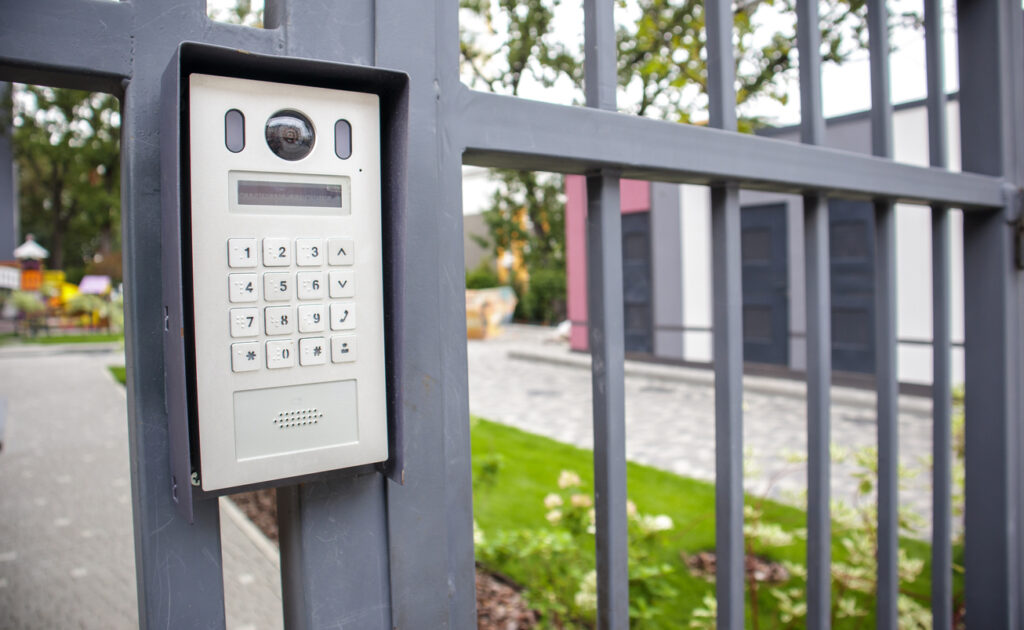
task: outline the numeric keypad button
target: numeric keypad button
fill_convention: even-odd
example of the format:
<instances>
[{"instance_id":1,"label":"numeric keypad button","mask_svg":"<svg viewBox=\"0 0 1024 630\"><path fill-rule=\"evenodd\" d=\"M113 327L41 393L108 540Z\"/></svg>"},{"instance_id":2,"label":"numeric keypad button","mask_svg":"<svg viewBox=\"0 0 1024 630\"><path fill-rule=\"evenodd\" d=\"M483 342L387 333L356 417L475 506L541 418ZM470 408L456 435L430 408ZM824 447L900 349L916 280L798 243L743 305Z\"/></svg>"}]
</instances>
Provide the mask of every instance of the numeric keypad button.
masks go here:
<instances>
[{"instance_id":1,"label":"numeric keypad button","mask_svg":"<svg viewBox=\"0 0 1024 630\"><path fill-rule=\"evenodd\" d=\"M258 262L257 251L257 238L230 238L228 241L228 265L232 268L252 268L256 267Z\"/></svg>"},{"instance_id":2,"label":"numeric keypad button","mask_svg":"<svg viewBox=\"0 0 1024 630\"><path fill-rule=\"evenodd\" d=\"M337 237L338 238L330 238L328 242L328 263L333 266L348 266L354 264L354 239Z\"/></svg>"},{"instance_id":3,"label":"numeric keypad button","mask_svg":"<svg viewBox=\"0 0 1024 630\"><path fill-rule=\"evenodd\" d=\"M289 238L272 238L268 237L263 239L263 262L264 266L272 267L291 266L292 257L291 244Z\"/></svg>"},{"instance_id":4,"label":"numeric keypad button","mask_svg":"<svg viewBox=\"0 0 1024 630\"><path fill-rule=\"evenodd\" d=\"M322 265L325 258L324 245L323 239L315 238L300 238L296 240L296 265L305 267Z\"/></svg>"},{"instance_id":5,"label":"numeric keypad button","mask_svg":"<svg viewBox=\"0 0 1024 630\"><path fill-rule=\"evenodd\" d=\"M281 306L277 307L265 307L265 330L267 335L272 335L291 334L295 329L295 324L293 311L291 307L287 306Z\"/></svg>"},{"instance_id":6,"label":"numeric keypad button","mask_svg":"<svg viewBox=\"0 0 1024 630\"><path fill-rule=\"evenodd\" d=\"M264 299L267 301L286 301L291 300L294 294L292 274L283 272L272 272L264 274Z\"/></svg>"},{"instance_id":7,"label":"numeric keypad button","mask_svg":"<svg viewBox=\"0 0 1024 630\"><path fill-rule=\"evenodd\" d=\"M336 335L331 338L332 346L332 362L336 363L351 362L356 361L357 356L356 335Z\"/></svg>"},{"instance_id":8,"label":"numeric keypad button","mask_svg":"<svg viewBox=\"0 0 1024 630\"><path fill-rule=\"evenodd\" d=\"M326 345L326 340L322 337L304 338L299 340L300 365L304 366L317 365L321 365L326 363L328 352Z\"/></svg>"},{"instance_id":9,"label":"numeric keypad button","mask_svg":"<svg viewBox=\"0 0 1024 630\"><path fill-rule=\"evenodd\" d=\"M261 349L261 344L257 341L231 344L231 350L232 372L242 372L258 370L262 364Z\"/></svg>"},{"instance_id":10,"label":"numeric keypad button","mask_svg":"<svg viewBox=\"0 0 1024 630\"><path fill-rule=\"evenodd\" d=\"M239 303L254 302L258 301L257 276L255 273L247 274L229 274L229 301L233 303Z\"/></svg>"},{"instance_id":11,"label":"numeric keypad button","mask_svg":"<svg viewBox=\"0 0 1024 630\"><path fill-rule=\"evenodd\" d=\"M300 272L297 274L298 290L297 292L299 300L322 299L325 293L324 288L324 277L322 272Z\"/></svg>"},{"instance_id":12,"label":"numeric keypad button","mask_svg":"<svg viewBox=\"0 0 1024 630\"><path fill-rule=\"evenodd\" d=\"M259 328L258 324L259 312L257 308L235 308L230 310L230 333L233 338L252 337L259 335Z\"/></svg>"},{"instance_id":13,"label":"numeric keypad button","mask_svg":"<svg viewBox=\"0 0 1024 630\"><path fill-rule=\"evenodd\" d=\"M343 298L355 296L355 284L354 271L350 270L331 270L329 273L329 283L330 285L329 294L331 298Z\"/></svg>"},{"instance_id":14,"label":"numeric keypad button","mask_svg":"<svg viewBox=\"0 0 1024 630\"><path fill-rule=\"evenodd\" d=\"M355 303L351 302L343 302L330 304L331 330L343 330L354 329L356 325Z\"/></svg>"},{"instance_id":15,"label":"numeric keypad button","mask_svg":"<svg viewBox=\"0 0 1024 630\"><path fill-rule=\"evenodd\" d=\"M287 340L266 341L267 367L271 369L287 368L295 366L295 345L294 340Z\"/></svg>"},{"instance_id":16,"label":"numeric keypad button","mask_svg":"<svg viewBox=\"0 0 1024 630\"><path fill-rule=\"evenodd\" d=\"M314 305L300 305L298 308L298 315L299 319L298 326L300 333L321 332L326 329L326 316L324 304L316 304Z\"/></svg>"}]
</instances>

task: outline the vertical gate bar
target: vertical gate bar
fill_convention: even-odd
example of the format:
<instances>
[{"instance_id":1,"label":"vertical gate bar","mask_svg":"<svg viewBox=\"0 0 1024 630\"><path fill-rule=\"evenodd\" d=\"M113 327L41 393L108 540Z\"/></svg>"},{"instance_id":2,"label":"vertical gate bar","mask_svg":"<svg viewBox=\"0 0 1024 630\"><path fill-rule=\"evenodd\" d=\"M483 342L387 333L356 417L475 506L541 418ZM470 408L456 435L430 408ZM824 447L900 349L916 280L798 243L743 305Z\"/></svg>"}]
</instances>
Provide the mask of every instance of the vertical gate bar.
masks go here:
<instances>
[{"instance_id":1,"label":"vertical gate bar","mask_svg":"<svg viewBox=\"0 0 1024 630\"><path fill-rule=\"evenodd\" d=\"M964 214L965 335L966 493L965 520L965 588L966 620L970 628L1020 628L1021 570L1020 563L1020 481L1018 477L1020 452L1022 355L1021 322L1024 278L1014 264L1013 225L1021 216L1019 187L1022 183L1021 66L1022 15L1019 2L1012 0L961 0L957 2L962 170L1007 178L1006 203L1001 211Z\"/></svg>"},{"instance_id":2,"label":"vertical gate bar","mask_svg":"<svg viewBox=\"0 0 1024 630\"><path fill-rule=\"evenodd\" d=\"M877 403L878 484L877 581L876 624L878 628L896 630L898 623L898 425L898 375L896 365L895 220L893 204L889 201L880 200L875 202L876 245L875 278L875 368ZM893 154L892 109L890 93L888 15L885 0L868 0L868 18L872 105L872 151L875 156L891 158Z\"/></svg>"},{"instance_id":3,"label":"vertical gate bar","mask_svg":"<svg viewBox=\"0 0 1024 630\"><path fill-rule=\"evenodd\" d=\"M349 619L360 628L387 628L391 626L388 566L387 520L382 474L375 473L346 476L282 490L280 522L282 531L281 554L282 598L288 630L325 627L334 619ZM292 0L276 0L267 3L265 18L268 28L282 28L286 55L362 64L374 62L373 0L361 0L311 11L309 7Z\"/></svg>"},{"instance_id":4,"label":"vertical gate bar","mask_svg":"<svg viewBox=\"0 0 1024 630\"><path fill-rule=\"evenodd\" d=\"M123 262L125 281L125 346L129 445L139 614L140 628L224 628L225 621L218 500L197 501L192 525L180 515L173 500L164 385L163 346L159 331L163 315L160 275L161 255L159 111L161 106L161 78L180 40L201 39L206 19L202 3L195 0L136 0L133 24L146 24L146 28L133 33L132 78L124 84L121 137Z\"/></svg>"},{"instance_id":5,"label":"vertical gate bar","mask_svg":"<svg viewBox=\"0 0 1024 630\"><path fill-rule=\"evenodd\" d=\"M742 380L743 360L742 335L742 305L739 188L733 183L712 185L711 192L713 268L713 354L716 394L716 567L717 628L736 630L743 628L745 611L744 597L743 490ZM709 114L711 127L732 131L736 129L736 109L734 57L732 40L733 24L732 4L730 0L709 0L705 3L707 38Z\"/></svg>"},{"instance_id":6,"label":"vertical gate bar","mask_svg":"<svg viewBox=\"0 0 1024 630\"><path fill-rule=\"evenodd\" d=\"M808 455L807 480L807 536L806 551L807 575L807 626L812 630L822 630L830 627L831 609L830 427L831 347L831 323L829 225L828 200L822 195L804 195L804 231L806 306L807 443ZM824 143L825 126L821 98L820 20L817 0L800 0L797 4L801 113L801 140L808 145Z\"/></svg>"},{"instance_id":7,"label":"vertical gate bar","mask_svg":"<svg viewBox=\"0 0 1024 630\"><path fill-rule=\"evenodd\" d=\"M19 209L17 204L16 181L14 176L12 107L13 85L8 82L0 81L0 254L6 257L20 244Z\"/></svg>"},{"instance_id":8,"label":"vertical gate bar","mask_svg":"<svg viewBox=\"0 0 1024 630\"><path fill-rule=\"evenodd\" d=\"M589 345L592 357L595 511L596 515L597 627L601 630L624 629L629 627L628 540L626 505L625 413L624 392L624 332L620 190L618 175L611 170L587 176L587 276ZM616 109L616 47L613 0L584 0L585 90L587 106L612 111Z\"/></svg>"},{"instance_id":9,"label":"vertical gate bar","mask_svg":"<svg viewBox=\"0 0 1024 630\"><path fill-rule=\"evenodd\" d=\"M932 235L933 399L933 455L931 603L933 628L952 628L953 591L952 586L952 437L951 420L952 412L951 297L950 220L948 208L936 204L931 210ZM947 122L943 50L943 18L941 2L924 2L924 17L927 78L927 97L930 165L940 168L948 168L946 126Z\"/></svg>"},{"instance_id":10,"label":"vertical gate bar","mask_svg":"<svg viewBox=\"0 0 1024 630\"><path fill-rule=\"evenodd\" d=\"M471 483L461 202L461 146L451 140L460 122L452 102L458 93L458 3L450 0L378 0L374 8L376 64L410 74L407 190L400 259L392 262L401 266L410 309L401 314L402 380L407 385L400 395L403 412L404 467L401 484L386 482L388 532L393 626L405 630L474 627L476 622L473 555Z\"/></svg>"}]
</instances>

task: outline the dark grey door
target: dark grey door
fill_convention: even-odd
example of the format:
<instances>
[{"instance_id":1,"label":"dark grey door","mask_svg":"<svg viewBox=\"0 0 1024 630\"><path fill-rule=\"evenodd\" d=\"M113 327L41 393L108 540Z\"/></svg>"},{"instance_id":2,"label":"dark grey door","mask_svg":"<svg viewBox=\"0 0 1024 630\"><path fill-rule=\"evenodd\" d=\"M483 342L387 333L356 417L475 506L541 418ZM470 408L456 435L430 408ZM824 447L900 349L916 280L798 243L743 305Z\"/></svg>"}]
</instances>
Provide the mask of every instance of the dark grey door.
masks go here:
<instances>
[{"instance_id":1,"label":"dark grey door","mask_svg":"<svg viewBox=\"0 0 1024 630\"><path fill-rule=\"evenodd\" d=\"M874 264L875 248L873 207L871 203L834 199L829 201L830 227L832 324L832 353L833 369L838 371L874 373Z\"/></svg>"},{"instance_id":2,"label":"dark grey door","mask_svg":"<svg viewBox=\"0 0 1024 630\"><path fill-rule=\"evenodd\" d=\"M744 360L759 363L788 365L788 264L786 203L769 204L743 207L741 213L741 243L743 307Z\"/></svg>"},{"instance_id":3,"label":"dark grey door","mask_svg":"<svg viewBox=\"0 0 1024 630\"><path fill-rule=\"evenodd\" d=\"M650 212L629 213L622 215L624 320L625 326L625 352L649 353L653 352L653 333L650 230Z\"/></svg>"}]
</instances>

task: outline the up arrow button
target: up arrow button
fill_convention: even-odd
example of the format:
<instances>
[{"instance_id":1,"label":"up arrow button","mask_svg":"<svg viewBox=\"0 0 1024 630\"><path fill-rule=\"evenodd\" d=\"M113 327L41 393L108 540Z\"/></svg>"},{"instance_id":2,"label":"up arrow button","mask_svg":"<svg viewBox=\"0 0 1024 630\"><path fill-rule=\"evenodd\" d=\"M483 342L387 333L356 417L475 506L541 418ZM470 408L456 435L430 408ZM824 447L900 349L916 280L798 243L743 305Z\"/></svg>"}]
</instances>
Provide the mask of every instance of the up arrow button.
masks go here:
<instances>
[{"instance_id":1,"label":"up arrow button","mask_svg":"<svg viewBox=\"0 0 1024 630\"><path fill-rule=\"evenodd\" d=\"M329 265L334 266L350 266L354 264L354 241L350 238L335 237L328 240L328 250L329 248L328 261Z\"/></svg>"}]
</instances>

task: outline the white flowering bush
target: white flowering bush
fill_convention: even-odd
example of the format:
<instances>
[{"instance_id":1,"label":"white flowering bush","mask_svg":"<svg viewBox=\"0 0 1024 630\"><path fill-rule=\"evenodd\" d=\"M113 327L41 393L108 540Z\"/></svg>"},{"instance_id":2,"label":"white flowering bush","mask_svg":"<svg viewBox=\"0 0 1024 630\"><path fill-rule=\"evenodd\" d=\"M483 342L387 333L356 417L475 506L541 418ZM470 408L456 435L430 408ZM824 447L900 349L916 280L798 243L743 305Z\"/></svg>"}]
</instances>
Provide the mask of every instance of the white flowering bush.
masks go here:
<instances>
[{"instance_id":1,"label":"white flowering bush","mask_svg":"<svg viewBox=\"0 0 1024 630\"><path fill-rule=\"evenodd\" d=\"M545 524L539 522L536 528L498 532L487 536L474 531L478 558L484 565L514 567L523 584L523 595L529 605L540 613L542 627L561 628L592 628L596 620L597 596L597 579L595 567L595 513L592 495L576 472L563 469L557 480L557 488L543 498ZM630 500L627 504L629 535L629 565L630 617L633 622L652 618L660 612L662 604L672 600L677 594L675 588L664 578L676 568L657 560L657 550L661 537L676 526L668 515L641 514Z\"/></svg>"}]
</instances>

